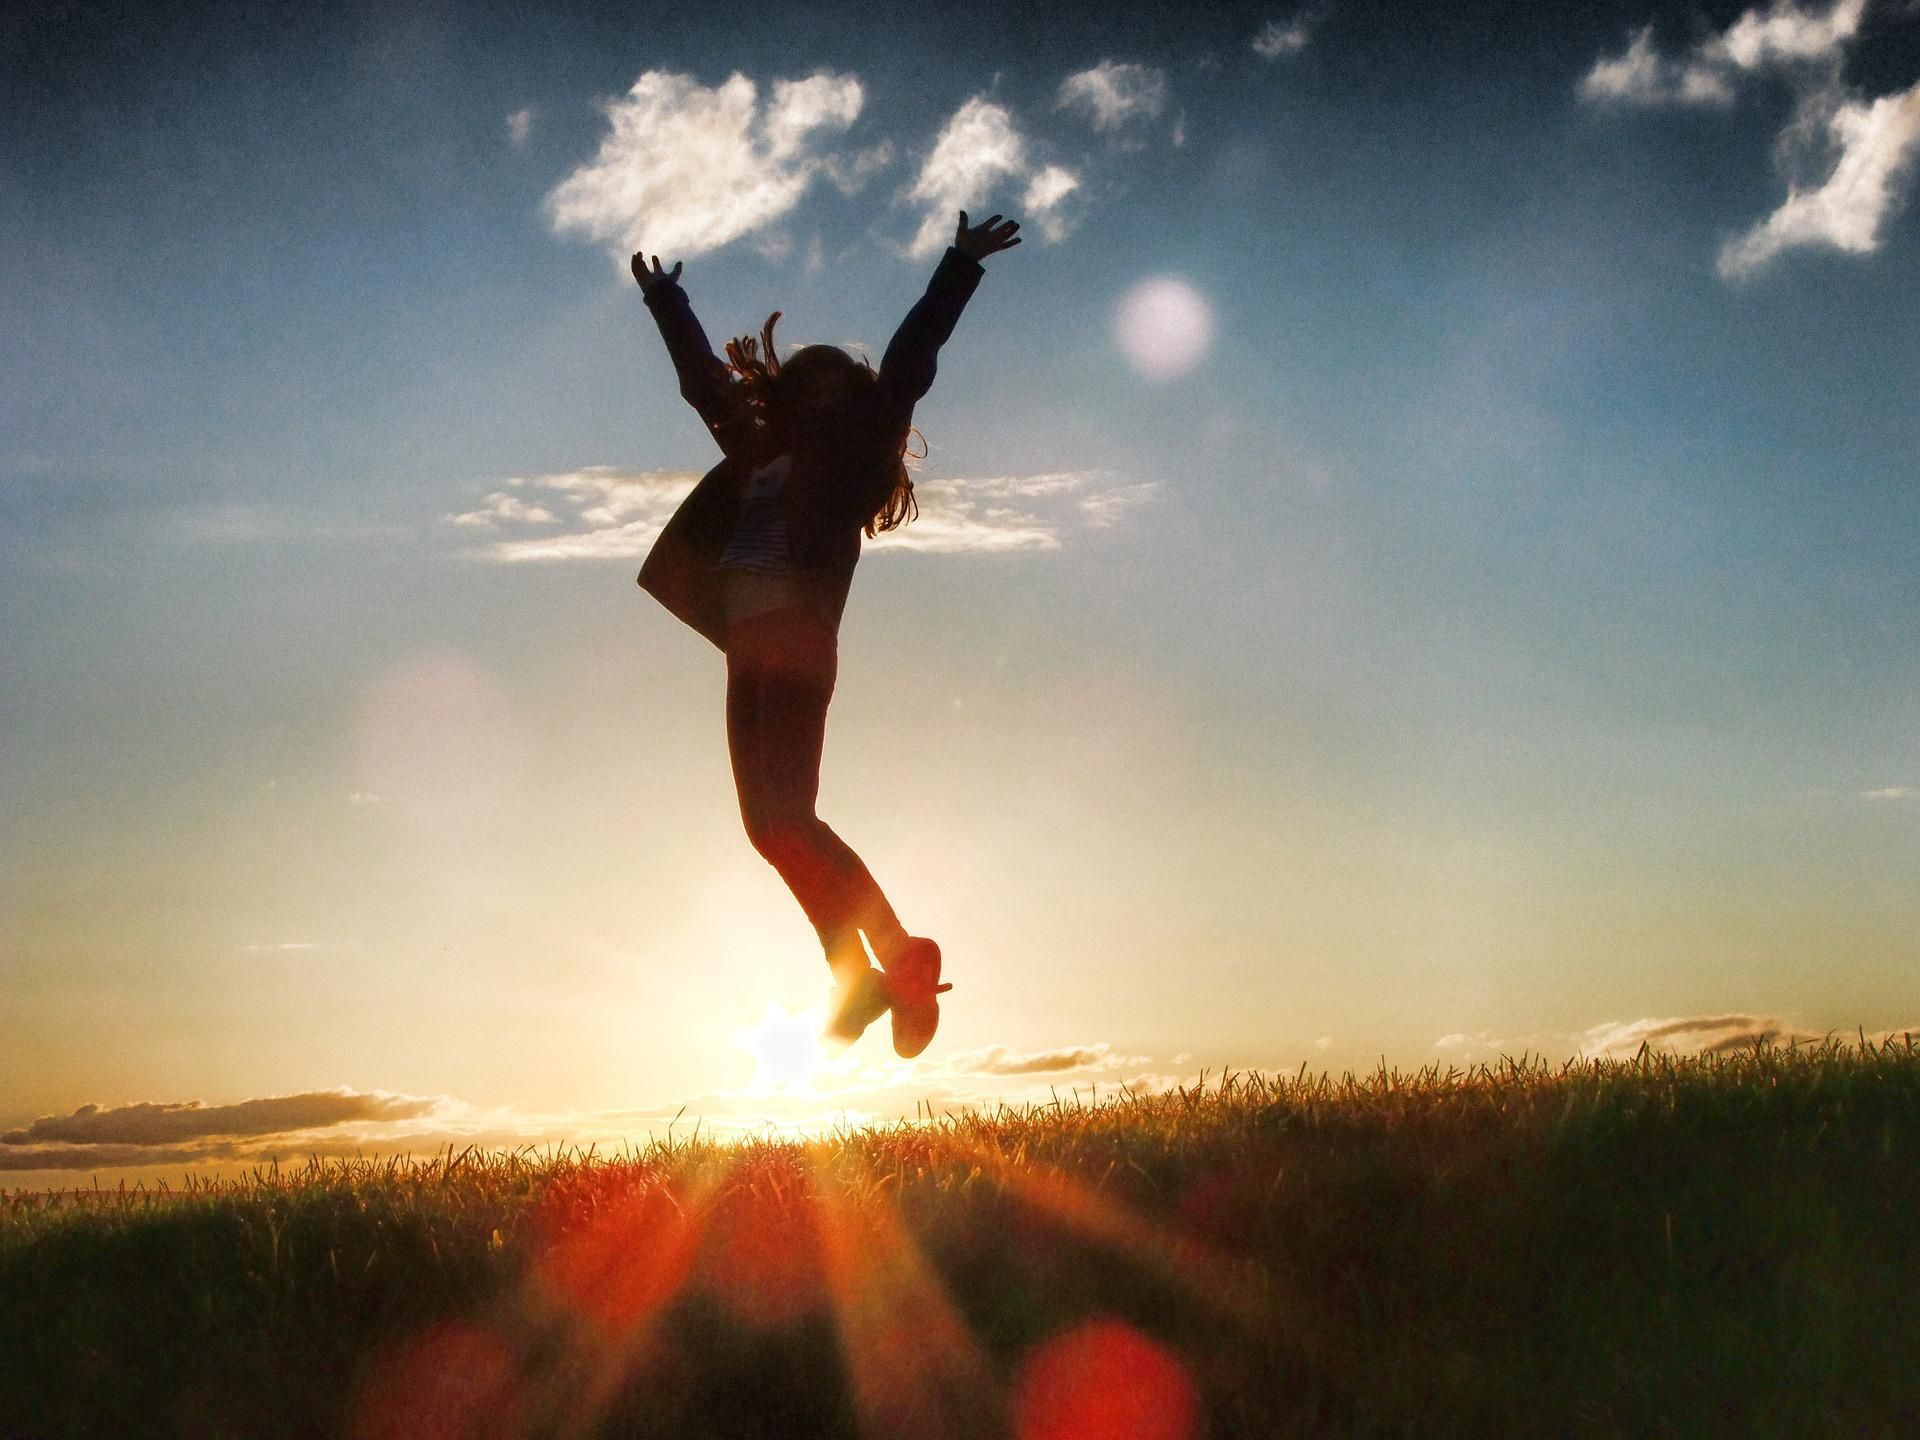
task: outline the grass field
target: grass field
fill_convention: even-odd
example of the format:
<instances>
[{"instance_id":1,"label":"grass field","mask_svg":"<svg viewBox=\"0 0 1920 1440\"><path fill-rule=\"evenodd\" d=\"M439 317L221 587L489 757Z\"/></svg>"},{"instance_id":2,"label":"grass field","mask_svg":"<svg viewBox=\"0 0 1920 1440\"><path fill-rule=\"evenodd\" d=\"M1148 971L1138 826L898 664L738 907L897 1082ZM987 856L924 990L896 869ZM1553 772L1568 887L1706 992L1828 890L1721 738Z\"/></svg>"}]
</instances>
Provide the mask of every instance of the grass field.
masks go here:
<instances>
[{"instance_id":1,"label":"grass field","mask_svg":"<svg viewBox=\"0 0 1920 1440\"><path fill-rule=\"evenodd\" d=\"M1230 1079L1190 1090L862 1131L811 1144L671 1142L625 1158L460 1154L425 1163L330 1163L189 1193L12 1194L0 1208L0 1437L56 1437L1009 1436L1024 1440L1254 1436L1870 1436L1920 1433L1920 1054L1908 1043L1350 1078Z\"/></svg>"}]
</instances>

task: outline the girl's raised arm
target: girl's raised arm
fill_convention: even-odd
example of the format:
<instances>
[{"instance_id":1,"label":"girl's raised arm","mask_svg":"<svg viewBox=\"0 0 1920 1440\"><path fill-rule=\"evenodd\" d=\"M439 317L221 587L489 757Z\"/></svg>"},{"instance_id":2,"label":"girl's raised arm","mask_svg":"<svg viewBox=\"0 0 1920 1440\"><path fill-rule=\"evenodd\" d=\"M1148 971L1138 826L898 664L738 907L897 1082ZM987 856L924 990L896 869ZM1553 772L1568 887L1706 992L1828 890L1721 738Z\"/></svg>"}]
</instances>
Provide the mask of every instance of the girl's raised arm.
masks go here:
<instances>
[{"instance_id":1,"label":"girl's raised arm","mask_svg":"<svg viewBox=\"0 0 1920 1440\"><path fill-rule=\"evenodd\" d=\"M644 254L635 253L630 267L660 330L679 380L680 395L696 410L724 452L731 455L750 429L750 417L726 364L717 357L678 281L684 265L677 261L669 272L663 270L658 256L651 257L651 269Z\"/></svg>"},{"instance_id":2,"label":"girl's raised arm","mask_svg":"<svg viewBox=\"0 0 1920 1440\"><path fill-rule=\"evenodd\" d=\"M911 308L886 349L879 373L880 401L902 425L909 423L913 406L930 388L937 371L937 351L950 337L962 311L983 273L981 262L989 256L1019 244L1018 224L996 214L978 226L969 226L966 212L961 210L954 243L944 255L922 298Z\"/></svg>"}]
</instances>

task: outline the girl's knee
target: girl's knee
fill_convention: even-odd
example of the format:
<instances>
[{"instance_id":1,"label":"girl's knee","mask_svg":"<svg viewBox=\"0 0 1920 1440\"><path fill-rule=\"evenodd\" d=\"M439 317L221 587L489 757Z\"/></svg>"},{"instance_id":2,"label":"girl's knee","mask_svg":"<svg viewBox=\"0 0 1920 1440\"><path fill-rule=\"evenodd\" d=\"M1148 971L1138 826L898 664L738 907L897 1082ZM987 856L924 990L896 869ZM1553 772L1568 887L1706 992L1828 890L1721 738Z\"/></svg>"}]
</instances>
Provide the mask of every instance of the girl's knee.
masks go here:
<instances>
[{"instance_id":1,"label":"girl's knee","mask_svg":"<svg viewBox=\"0 0 1920 1440\"><path fill-rule=\"evenodd\" d=\"M811 813L771 810L757 810L742 813L749 844L764 858L777 866L785 858L813 850L821 822Z\"/></svg>"}]
</instances>

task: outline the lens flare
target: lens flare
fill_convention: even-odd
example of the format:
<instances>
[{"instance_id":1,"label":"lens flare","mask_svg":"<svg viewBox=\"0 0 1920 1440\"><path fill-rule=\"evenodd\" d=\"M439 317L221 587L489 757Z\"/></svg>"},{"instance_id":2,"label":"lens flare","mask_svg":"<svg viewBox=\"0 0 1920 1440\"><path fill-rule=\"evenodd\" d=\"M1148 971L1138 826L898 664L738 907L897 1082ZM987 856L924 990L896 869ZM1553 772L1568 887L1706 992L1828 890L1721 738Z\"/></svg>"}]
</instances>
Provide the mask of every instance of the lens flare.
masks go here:
<instances>
[{"instance_id":1,"label":"lens flare","mask_svg":"<svg viewBox=\"0 0 1920 1440\"><path fill-rule=\"evenodd\" d=\"M1113 338L1136 371L1149 380L1169 380L1192 371L1204 358L1212 341L1214 325L1211 305L1193 287L1177 277L1160 276L1139 283L1122 298L1114 314Z\"/></svg>"},{"instance_id":2,"label":"lens flare","mask_svg":"<svg viewBox=\"0 0 1920 1440\"><path fill-rule=\"evenodd\" d=\"M1087 1322L1046 1342L1025 1360L1016 1379L1013 1404L1017 1440L1190 1440L1195 1435L1199 1409L1198 1391L1179 1357L1137 1330L1115 1319Z\"/></svg>"}]
</instances>

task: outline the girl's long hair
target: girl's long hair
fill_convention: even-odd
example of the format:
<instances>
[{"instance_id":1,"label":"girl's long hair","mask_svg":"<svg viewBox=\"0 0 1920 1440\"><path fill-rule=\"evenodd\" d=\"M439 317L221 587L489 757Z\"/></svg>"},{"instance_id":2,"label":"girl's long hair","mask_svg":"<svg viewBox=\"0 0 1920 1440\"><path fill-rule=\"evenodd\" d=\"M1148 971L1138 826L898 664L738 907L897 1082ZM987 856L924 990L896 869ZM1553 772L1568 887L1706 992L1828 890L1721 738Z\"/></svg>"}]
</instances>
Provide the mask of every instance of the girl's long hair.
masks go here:
<instances>
[{"instance_id":1,"label":"girl's long hair","mask_svg":"<svg viewBox=\"0 0 1920 1440\"><path fill-rule=\"evenodd\" d=\"M777 431L787 420L781 365L772 335L782 312L775 311L765 322L759 340L744 336L726 342L725 349L729 367L740 380L757 432L765 436ZM917 429L909 428L892 460L892 483L883 504L862 525L867 538L903 526L919 515L908 461L927 457L926 441ZM875 383L878 377L864 356L854 364L849 356L853 384L861 390ZM918 452L908 448L914 436L922 441Z\"/></svg>"}]
</instances>

